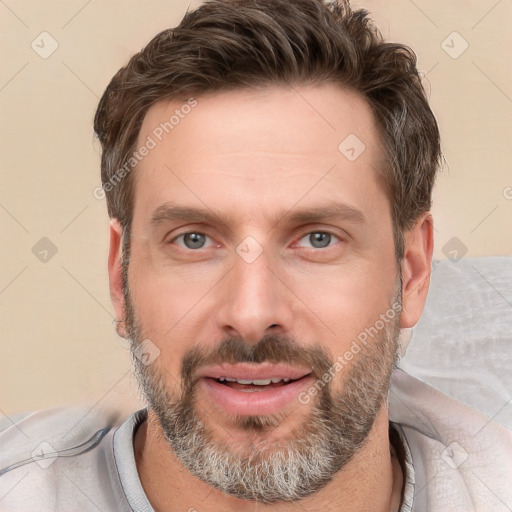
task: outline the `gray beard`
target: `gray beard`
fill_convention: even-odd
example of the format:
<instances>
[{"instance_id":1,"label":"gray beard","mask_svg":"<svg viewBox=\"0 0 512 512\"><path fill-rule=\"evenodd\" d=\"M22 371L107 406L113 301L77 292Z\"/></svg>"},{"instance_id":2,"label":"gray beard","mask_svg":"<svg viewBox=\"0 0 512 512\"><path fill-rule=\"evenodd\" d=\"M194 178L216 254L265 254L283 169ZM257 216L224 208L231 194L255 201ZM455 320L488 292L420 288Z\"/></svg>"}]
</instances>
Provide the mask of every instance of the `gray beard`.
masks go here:
<instances>
[{"instance_id":1,"label":"gray beard","mask_svg":"<svg viewBox=\"0 0 512 512\"><path fill-rule=\"evenodd\" d=\"M191 379L196 369L207 362L307 362L314 370L315 375L319 380L335 363L322 349L301 347L292 339L278 335L267 335L255 345L246 345L243 340L228 338L210 352L195 346L182 359L181 392L178 396L170 392L165 376L166 372L158 367L158 359L150 365L144 365L138 357L133 357L136 377L143 396L158 420L163 434L176 456L188 471L206 483L233 497L265 503L289 502L299 500L319 491L345 466L364 445L374 424L376 417L387 397L392 372L398 360L399 313L381 331L364 345L349 365L343 368L342 391L333 394L330 382L324 385L309 404L311 410L306 420L299 424L288 438L270 442L264 434L279 425L284 418L280 415L240 417L233 420L237 427L247 431L247 443L235 447L229 442L215 441L207 415L201 416L196 399L196 383ZM127 332L132 345L132 356L143 338L127 291L125 295ZM398 300L400 296L397 291L392 301ZM305 407L298 402L296 407Z\"/></svg>"}]
</instances>

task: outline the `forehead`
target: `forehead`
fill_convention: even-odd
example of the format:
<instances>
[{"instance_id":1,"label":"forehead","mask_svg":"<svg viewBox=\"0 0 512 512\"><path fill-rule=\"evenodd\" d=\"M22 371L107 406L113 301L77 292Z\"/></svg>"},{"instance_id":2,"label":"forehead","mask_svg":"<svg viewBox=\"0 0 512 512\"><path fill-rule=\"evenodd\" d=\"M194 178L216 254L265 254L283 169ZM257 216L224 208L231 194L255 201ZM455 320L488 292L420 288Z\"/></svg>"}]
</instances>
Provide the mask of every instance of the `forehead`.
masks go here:
<instances>
[{"instance_id":1,"label":"forehead","mask_svg":"<svg viewBox=\"0 0 512 512\"><path fill-rule=\"evenodd\" d=\"M350 132L363 140L371 154L375 148L376 138L373 115L367 101L357 93L337 85L327 83L314 86L269 87L258 89L243 89L208 94L192 99L186 98L159 101L148 110L139 134L139 143L150 135L160 143L163 137L169 149L174 146L175 151L186 151L191 145L206 150L214 148L216 152L240 150L244 152L265 151L312 153L338 151L338 145ZM189 146L181 146L180 133L184 136L193 135L194 139L189 141Z\"/></svg>"},{"instance_id":2,"label":"forehead","mask_svg":"<svg viewBox=\"0 0 512 512\"><path fill-rule=\"evenodd\" d=\"M369 208L375 207L375 194L382 201L386 197L377 177L381 167L382 155L378 133L370 106L359 94L332 84L308 87L270 87L263 89L243 89L199 96L192 101L172 99L158 102L150 108L145 117L138 137L138 148L151 140L152 148L137 166L135 177L135 210L149 218L149 209L167 201L206 202L209 209L237 208L240 216L251 206L268 209L278 204L288 208L298 201L330 200L361 201Z\"/></svg>"}]
</instances>

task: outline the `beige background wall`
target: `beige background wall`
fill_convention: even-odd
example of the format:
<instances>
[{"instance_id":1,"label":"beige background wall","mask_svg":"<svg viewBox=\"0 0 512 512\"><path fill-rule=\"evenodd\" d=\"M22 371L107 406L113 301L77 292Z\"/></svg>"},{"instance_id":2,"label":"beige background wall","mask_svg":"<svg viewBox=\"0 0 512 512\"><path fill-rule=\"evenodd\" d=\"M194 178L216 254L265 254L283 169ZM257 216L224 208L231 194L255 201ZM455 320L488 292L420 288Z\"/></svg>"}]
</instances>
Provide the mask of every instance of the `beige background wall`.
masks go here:
<instances>
[{"instance_id":1,"label":"beige background wall","mask_svg":"<svg viewBox=\"0 0 512 512\"><path fill-rule=\"evenodd\" d=\"M92 192L99 184L99 144L93 139L92 120L98 99L114 72L158 31L178 23L190 1L163 1L70 0L66 1L4 0L0 2L0 43L2 62L0 69L0 148L1 154L0 213L1 234L0 253L0 415L84 401L103 406L135 407L136 387L131 379L127 344L114 333L106 270L108 222L104 200L96 200ZM420 69L425 72L431 88L431 103L440 123L448 167L439 178L435 194L436 258L454 257L453 249L466 256L512 254L512 178L510 152L512 137L512 96L510 56L512 37L512 2L503 0L448 1L444 0L371 0L362 4L372 12L385 37L409 44L418 54ZM52 44L59 47L45 59L41 58L52 49Z\"/></svg>"}]
</instances>

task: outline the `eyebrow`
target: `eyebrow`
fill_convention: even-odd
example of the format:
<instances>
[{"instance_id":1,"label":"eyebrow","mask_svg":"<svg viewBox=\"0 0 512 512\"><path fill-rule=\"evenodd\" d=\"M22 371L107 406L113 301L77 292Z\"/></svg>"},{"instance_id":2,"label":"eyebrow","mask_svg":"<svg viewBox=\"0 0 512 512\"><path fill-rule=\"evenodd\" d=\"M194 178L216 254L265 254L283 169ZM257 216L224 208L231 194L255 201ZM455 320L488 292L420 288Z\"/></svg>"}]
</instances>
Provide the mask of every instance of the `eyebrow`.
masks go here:
<instances>
[{"instance_id":1,"label":"eyebrow","mask_svg":"<svg viewBox=\"0 0 512 512\"><path fill-rule=\"evenodd\" d=\"M362 211L356 208L343 203L338 203L334 202L324 206L301 209L297 208L292 209L279 220L275 224L284 221L293 224L332 221L337 221L342 220L358 224L362 224L366 223L366 218Z\"/></svg>"},{"instance_id":2,"label":"eyebrow","mask_svg":"<svg viewBox=\"0 0 512 512\"><path fill-rule=\"evenodd\" d=\"M303 208L294 207L286 213L280 215L275 218L272 226L272 230L278 224L284 222L288 224L300 224L331 221L347 221L352 223L361 224L366 223L366 218L362 211L343 203L331 203L326 205L317 207ZM194 222L203 222L218 223L228 227L228 218L221 214L217 213L205 208L196 208L180 206L169 202L163 204L156 208L151 217L150 224L155 226L164 222L169 221L182 220Z\"/></svg>"},{"instance_id":3,"label":"eyebrow","mask_svg":"<svg viewBox=\"0 0 512 512\"><path fill-rule=\"evenodd\" d=\"M157 225L167 221L182 220L198 222L215 222L227 225L227 220L222 215L214 213L213 211L206 209L186 207L173 204L174 203L165 203L156 208L151 217L150 222L151 225Z\"/></svg>"}]
</instances>

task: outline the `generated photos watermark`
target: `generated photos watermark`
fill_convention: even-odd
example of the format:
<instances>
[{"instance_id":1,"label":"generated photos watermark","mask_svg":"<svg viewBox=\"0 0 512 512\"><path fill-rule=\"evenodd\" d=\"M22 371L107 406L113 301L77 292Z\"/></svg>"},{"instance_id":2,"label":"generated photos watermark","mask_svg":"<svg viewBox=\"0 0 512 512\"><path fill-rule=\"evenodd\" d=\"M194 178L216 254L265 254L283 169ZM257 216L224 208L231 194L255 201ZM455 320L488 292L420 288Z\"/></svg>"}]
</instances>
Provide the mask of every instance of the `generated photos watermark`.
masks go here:
<instances>
[{"instance_id":1,"label":"generated photos watermark","mask_svg":"<svg viewBox=\"0 0 512 512\"><path fill-rule=\"evenodd\" d=\"M96 199L101 200L105 198L105 194L111 191L157 146L192 110L198 103L195 98L189 98L186 103L182 104L180 108L174 110L174 113L170 116L168 120L157 125L147 137L143 144L139 146L116 172L111 176L109 180L93 190L93 195Z\"/></svg>"},{"instance_id":2,"label":"generated photos watermark","mask_svg":"<svg viewBox=\"0 0 512 512\"><path fill-rule=\"evenodd\" d=\"M385 328L387 324L400 314L401 308L401 303L397 301L384 313L380 315L379 319L371 326L366 328L358 334L357 338L353 340L350 348L340 355L331 367L306 390L299 393L298 400L301 404L305 405L309 403L312 397L316 396L334 377L336 373L338 373L349 364L349 363L361 350L362 346L366 346L369 338L374 338Z\"/></svg>"}]
</instances>

